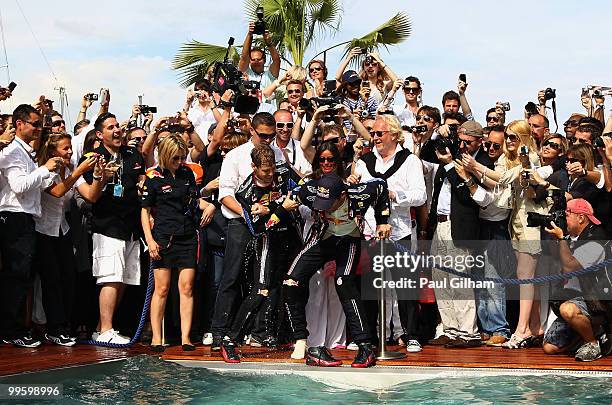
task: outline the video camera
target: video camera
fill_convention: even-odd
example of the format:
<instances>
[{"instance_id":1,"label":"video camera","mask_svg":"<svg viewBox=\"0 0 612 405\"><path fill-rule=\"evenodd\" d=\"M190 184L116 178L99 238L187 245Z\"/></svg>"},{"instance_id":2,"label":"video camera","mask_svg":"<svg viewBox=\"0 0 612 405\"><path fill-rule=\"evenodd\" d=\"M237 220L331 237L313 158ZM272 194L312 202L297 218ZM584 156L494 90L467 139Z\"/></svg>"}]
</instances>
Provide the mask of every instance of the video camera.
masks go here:
<instances>
[{"instance_id":1,"label":"video camera","mask_svg":"<svg viewBox=\"0 0 612 405\"><path fill-rule=\"evenodd\" d=\"M541 214L534 212L527 212L527 226L532 227L537 227L546 228L550 226L550 222L553 222L566 233L567 229L567 224L565 210L566 212L567 204L564 190L554 189L549 192L549 196L552 198L553 202L548 215Z\"/></svg>"},{"instance_id":2,"label":"video camera","mask_svg":"<svg viewBox=\"0 0 612 405\"><path fill-rule=\"evenodd\" d=\"M460 154L459 151L458 124L449 124L449 135L446 137L441 136L436 139L435 143L435 147L438 151L442 153L446 153L447 147L454 159L459 157Z\"/></svg>"},{"instance_id":3,"label":"video camera","mask_svg":"<svg viewBox=\"0 0 612 405\"><path fill-rule=\"evenodd\" d=\"M221 95L227 90L232 90L234 94L231 99L226 105L234 107L235 112L241 114L255 114L259 107L259 102L258 98L249 95L250 91L259 89L259 82L255 81L244 80L243 75L232 62L228 60L229 51L234 42L234 38L230 37L225 57L223 62L216 62L214 66L214 77L211 89Z\"/></svg>"},{"instance_id":4,"label":"video camera","mask_svg":"<svg viewBox=\"0 0 612 405\"><path fill-rule=\"evenodd\" d=\"M334 107L339 104L342 104L342 98L337 94L336 89L336 84L335 80L329 80L325 82L324 90L323 94L319 97L314 97L310 99L315 102L318 107L325 106L329 106L329 109L325 113L322 119L325 122L329 122L333 121L336 115L337 111ZM312 109L312 105L305 99L300 100L300 105L303 109L302 103L304 100L308 104L311 110L310 113L314 113L314 109ZM310 111L306 108L307 113Z\"/></svg>"},{"instance_id":5,"label":"video camera","mask_svg":"<svg viewBox=\"0 0 612 405\"><path fill-rule=\"evenodd\" d=\"M264 34L266 29L266 25L264 19L264 11L263 7L259 6L256 10L257 20L254 24L253 34L258 35L262 35Z\"/></svg>"}]
</instances>

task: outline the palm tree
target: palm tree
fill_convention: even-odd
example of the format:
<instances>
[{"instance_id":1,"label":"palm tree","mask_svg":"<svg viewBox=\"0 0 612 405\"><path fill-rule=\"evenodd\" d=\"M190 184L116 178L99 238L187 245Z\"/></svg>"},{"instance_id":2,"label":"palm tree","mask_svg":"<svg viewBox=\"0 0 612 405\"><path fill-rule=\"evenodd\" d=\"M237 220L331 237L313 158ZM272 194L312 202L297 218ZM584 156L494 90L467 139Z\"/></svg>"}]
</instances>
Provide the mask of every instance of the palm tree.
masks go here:
<instances>
[{"instance_id":1,"label":"palm tree","mask_svg":"<svg viewBox=\"0 0 612 405\"><path fill-rule=\"evenodd\" d=\"M249 20L256 21L256 8L263 6L266 26L272 36L272 40L283 60L288 65L303 65L305 53L323 36L336 34L340 28L342 8L339 0L245 0L245 11ZM172 68L178 71L180 84L186 87L195 82L214 62L223 60L226 52L226 46L212 45L193 40L182 45L174 58ZM408 38L411 32L411 21L405 13L399 12L385 23L364 36L340 43L326 50L345 45L345 55L350 49L356 46L372 51L380 48L398 44ZM239 59L239 46L230 46L229 58L236 63Z\"/></svg>"}]
</instances>

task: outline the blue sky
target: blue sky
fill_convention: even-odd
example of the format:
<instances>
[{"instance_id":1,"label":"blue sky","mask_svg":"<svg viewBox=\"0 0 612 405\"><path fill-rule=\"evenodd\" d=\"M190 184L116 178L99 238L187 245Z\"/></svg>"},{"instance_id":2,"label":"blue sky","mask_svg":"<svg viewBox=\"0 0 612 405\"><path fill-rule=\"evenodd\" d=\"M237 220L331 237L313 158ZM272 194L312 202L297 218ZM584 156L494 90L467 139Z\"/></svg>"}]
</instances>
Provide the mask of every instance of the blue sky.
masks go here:
<instances>
[{"instance_id":1,"label":"blue sky","mask_svg":"<svg viewBox=\"0 0 612 405\"><path fill-rule=\"evenodd\" d=\"M439 107L443 91L455 89L458 73L466 73L468 77L468 98L477 119L482 122L485 111L497 101L509 101L513 107L508 118L521 118L524 102L535 99L538 89L549 87L556 88L559 120L560 124L574 111L582 111L579 98L581 88L588 84L612 86L612 48L609 44L612 9L608 1L530 1L494 2L477 0L468 2L437 1L345 0L341 30L332 38L323 38L318 45L318 49L367 33L400 10L408 13L413 20L413 35L405 42L380 54L399 76L415 75L423 81L425 103ZM158 106L161 114L169 114L182 108L185 91L178 86L175 72L170 69L171 59L182 42L192 39L223 45L231 34L240 44L245 36L247 22L243 14L242 1L226 0L221 10L217 1L171 1L146 0L90 2L59 0L52 2L19 1L58 79L54 80L14 0L3 0L0 6L3 20L11 79L19 84L11 103L2 102L0 109L6 111L22 102L31 102L42 93L57 101L56 85L61 84L67 89L73 124L82 94L105 87L111 88L111 109L121 118L126 118L139 93L144 95L145 104ZM329 71L335 71L340 57L339 51L328 54ZM7 84L6 70L0 67L0 83ZM4 64L4 56L0 52L0 65Z\"/></svg>"}]
</instances>

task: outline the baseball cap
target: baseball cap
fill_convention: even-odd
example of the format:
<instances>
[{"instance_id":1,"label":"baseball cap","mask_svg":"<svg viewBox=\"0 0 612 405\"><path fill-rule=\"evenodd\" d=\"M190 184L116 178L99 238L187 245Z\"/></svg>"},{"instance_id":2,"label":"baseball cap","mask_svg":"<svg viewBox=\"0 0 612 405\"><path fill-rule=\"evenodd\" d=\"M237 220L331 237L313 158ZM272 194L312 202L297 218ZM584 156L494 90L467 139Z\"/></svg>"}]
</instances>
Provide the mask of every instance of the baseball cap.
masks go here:
<instances>
[{"instance_id":1,"label":"baseball cap","mask_svg":"<svg viewBox=\"0 0 612 405\"><path fill-rule=\"evenodd\" d=\"M484 135L483 129L481 125L477 122L475 121L469 120L460 125L458 133L459 132L460 134L462 131L459 130L463 129L464 134L467 135L479 138L482 138Z\"/></svg>"},{"instance_id":2,"label":"baseball cap","mask_svg":"<svg viewBox=\"0 0 612 405\"><path fill-rule=\"evenodd\" d=\"M344 72L342 76L342 82L353 83L357 83L355 82L361 81L361 79L356 71L352 70L347 70L349 71Z\"/></svg>"},{"instance_id":3,"label":"baseball cap","mask_svg":"<svg viewBox=\"0 0 612 405\"><path fill-rule=\"evenodd\" d=\"M567 202L567 211L577 214L582 214L586 215L591 222L596 225L600 225L601 221L594 216L594 212L592 207L590 203L584 199L578 198L580 199L573 199Z\"/></svg>"},{"instance_id":4,"label":"baseball cap","mask_svg":"<svg viewBox=\"0 0 612 405\"><path fill-rule=\"evenodd\" d=\"M316 181L314 185L316 189L316 196L312 207L316 210L323 211L329 209L337 199L341 196L342 192L346 190L346 187L342 179L337 174L329 173L331 174L326 174Z\"/></svg>"}]
</instances>

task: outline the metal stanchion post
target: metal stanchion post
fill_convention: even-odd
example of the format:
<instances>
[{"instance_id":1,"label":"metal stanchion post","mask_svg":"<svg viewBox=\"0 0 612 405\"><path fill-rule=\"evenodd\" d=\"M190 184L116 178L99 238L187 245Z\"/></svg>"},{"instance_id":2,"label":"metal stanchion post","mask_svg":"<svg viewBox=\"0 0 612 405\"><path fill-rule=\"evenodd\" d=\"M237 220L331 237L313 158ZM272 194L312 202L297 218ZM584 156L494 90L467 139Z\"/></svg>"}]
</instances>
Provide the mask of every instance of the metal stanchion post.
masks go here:
<instances>
[{"instance_id":1,"label":"metal stanchion post","mask_svg":"<svg viewBox=\"0 0 612 405\"><path fill-rule=\"evenodd\" d=\"M406 357L406 354L399 352L386 350L386 322L387 324L386 315L385 288L385 268L380 272L381 284L379 302L379 321L378 328L379 342L377 356L377 360L392 360ZM381 248L381 257L384 257L384 240L380 240Z\"/></svg>"}]
</instances>

